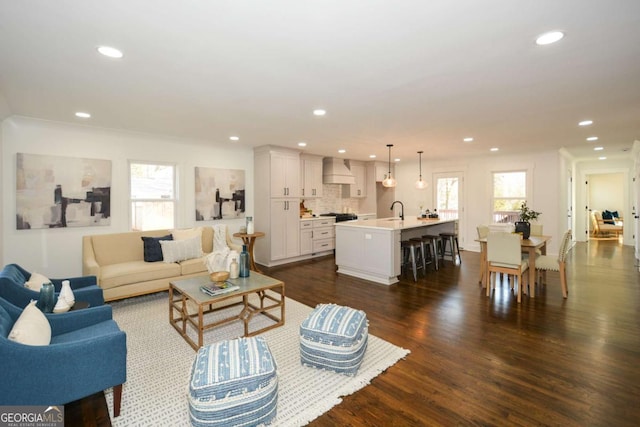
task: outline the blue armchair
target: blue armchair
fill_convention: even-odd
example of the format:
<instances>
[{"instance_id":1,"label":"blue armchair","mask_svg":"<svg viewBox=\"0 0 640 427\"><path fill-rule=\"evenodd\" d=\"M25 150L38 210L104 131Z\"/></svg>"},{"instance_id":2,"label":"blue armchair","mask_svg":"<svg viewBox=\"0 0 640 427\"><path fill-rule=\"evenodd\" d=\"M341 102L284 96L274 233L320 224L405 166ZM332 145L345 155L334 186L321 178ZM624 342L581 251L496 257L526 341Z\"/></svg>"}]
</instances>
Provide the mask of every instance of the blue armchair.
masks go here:
<instances>
[{"instance_id":1,"label":"blue armchair","mask_svg":"<svg viewBox=\"0 0 640 427\"><path fill-rule=\"evenodd\" d=\"M2 369L2 381L0 381L0 405L62 405L112 387L114 391L114 417L119 416L123 384L126 380L126 335L112 319L112 308L108 305L87 309L58 314L45 314L51 327L51 341L49 345L41 346L26 345L7 339L10 331L23 310L0 297L0 365Z\"/></svg>"},{"instance_id":2,"label":"blue armchair","mask_svg":"<svg viewBox=\"0 0 640 427\"><path fill-rule=\"evenodd\" d=\"M39 296L39 292L34 291L24 286L32 274L16 264L7 264L0 273L0 297L5 299L18 307L23 308L32 300L37 300ZM95 276L86 276L64 279L49 279L56 289L56 299L60 291L62 280L69 280L76 301L88 301L91 307L96 307L104 304L103 290L97 284L97 280Z\"/></svg>"}]
</instances>

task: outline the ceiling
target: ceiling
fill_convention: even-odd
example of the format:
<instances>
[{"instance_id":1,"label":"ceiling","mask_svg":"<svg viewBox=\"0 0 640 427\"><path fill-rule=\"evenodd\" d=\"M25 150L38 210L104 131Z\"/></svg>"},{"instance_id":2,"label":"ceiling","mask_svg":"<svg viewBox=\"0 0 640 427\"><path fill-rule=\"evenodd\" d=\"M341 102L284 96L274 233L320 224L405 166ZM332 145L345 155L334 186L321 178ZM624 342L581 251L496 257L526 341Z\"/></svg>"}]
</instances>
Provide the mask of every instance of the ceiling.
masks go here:
<instances>
[{"instance_id":1,"label":"ceiling","mask_svg":"<svg viewBox=\"0 0 640 427\"><path fill-rule=\"evenodd\" d=\"M373 153L386 162L388 144L394 144L392 156L415 162L418 150L424 150L424 159L443 159L489 155L490 147L499 147L499 154L521 154L536 150L566 149L578 158L627 156L634 140L640 140L640 0L553 0L428 0L322 0L219 1L105 0L0 0L0 105L5 104L6 115L15 115L171 136L190 143L256 146L267 144L295 147L304 140L310 153L365 160ZM567 34L559 43L540 47L533 42L539 34L557 28ZM123 59L111 59L98 54L96 46L109 45L124 51ZM76 110L92 113L91 119L75 118ZM315 108L327 109L324 118L312 115ZM579 120L594 120L590 127L578 127ZM586 136L599 136L597 143L586 142ZM593 152L595 144L605 147L600 153ZM235 143L228 140L233 134L241 139ZM464 137L474 137L473 143L462 142Z\"/></svg>"}]
</instances>

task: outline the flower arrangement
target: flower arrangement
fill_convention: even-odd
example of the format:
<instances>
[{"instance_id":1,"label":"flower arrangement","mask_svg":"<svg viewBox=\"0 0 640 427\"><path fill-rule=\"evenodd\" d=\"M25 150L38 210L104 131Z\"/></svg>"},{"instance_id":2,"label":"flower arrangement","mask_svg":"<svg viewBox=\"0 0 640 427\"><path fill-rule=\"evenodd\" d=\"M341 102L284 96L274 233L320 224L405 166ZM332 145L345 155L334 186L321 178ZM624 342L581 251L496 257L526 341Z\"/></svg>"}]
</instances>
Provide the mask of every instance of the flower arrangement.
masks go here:
<instances>
[{"instance_id":1,"label":"flower arrangement","mask_svg":"<svg viewBox=\"0 0 640 427\"><path fill-rule=\"evenodd\" d=\"M526 201L521 204L519 215L519 220L523 222L531 222L531 220L536 220L541 213L533 210L528 207Z\"/></svg>"}]
</instances>

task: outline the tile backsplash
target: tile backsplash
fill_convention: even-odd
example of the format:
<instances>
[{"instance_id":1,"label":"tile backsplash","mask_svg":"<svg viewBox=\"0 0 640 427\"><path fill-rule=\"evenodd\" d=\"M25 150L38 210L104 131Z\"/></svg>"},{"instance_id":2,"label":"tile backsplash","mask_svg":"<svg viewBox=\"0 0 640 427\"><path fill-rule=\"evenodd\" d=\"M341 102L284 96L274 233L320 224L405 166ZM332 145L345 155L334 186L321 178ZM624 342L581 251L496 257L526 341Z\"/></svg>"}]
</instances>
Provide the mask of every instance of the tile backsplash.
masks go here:
<instances>
[{"instance_id":1,"label":"tile backsplash","mask_svg":"<svg viewBox=\"0 0 640 427\"><path fill-rule=\"evenodd\" d=\"M305 208L311 210L316 215L325 213L334 212L339 213L344 211L344 209L350 209L351 212L358 212L359 203L359 199L355 198L342 198L342 184L323 184L323 197L319 198L315 198L303 199Z\"/></svg>"}]
</instances>

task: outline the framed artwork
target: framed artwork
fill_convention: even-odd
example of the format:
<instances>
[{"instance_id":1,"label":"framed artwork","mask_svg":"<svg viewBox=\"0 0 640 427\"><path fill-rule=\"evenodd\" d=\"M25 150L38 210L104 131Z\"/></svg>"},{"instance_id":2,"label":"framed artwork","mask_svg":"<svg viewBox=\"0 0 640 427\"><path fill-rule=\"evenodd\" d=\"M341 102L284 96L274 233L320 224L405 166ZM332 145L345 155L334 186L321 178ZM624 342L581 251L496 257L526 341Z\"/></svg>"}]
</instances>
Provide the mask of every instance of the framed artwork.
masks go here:
<instances>
[{"instance_id":1,"label":"framed artwork","mask_svg":"<svg viewBox=\"0 0 640 427\"><path fill-rule=\"evenodd\" d=\"M195 217L196 221L206 221L211 220L245 218L245 171L234 169L217 169L213 168L195 167Z\"/></svg>"},{"instance_id":2,"label":"framed artwork","mask_svg":"<svg viewBox=\"0 0 640 427\"><path fill-rule=\"evenodd\" d=\"M111 160L107 160L76 158L57 156L17 153L16 166L16 229L34 229L110 225Z\"/></svg>"}]
</instances>

